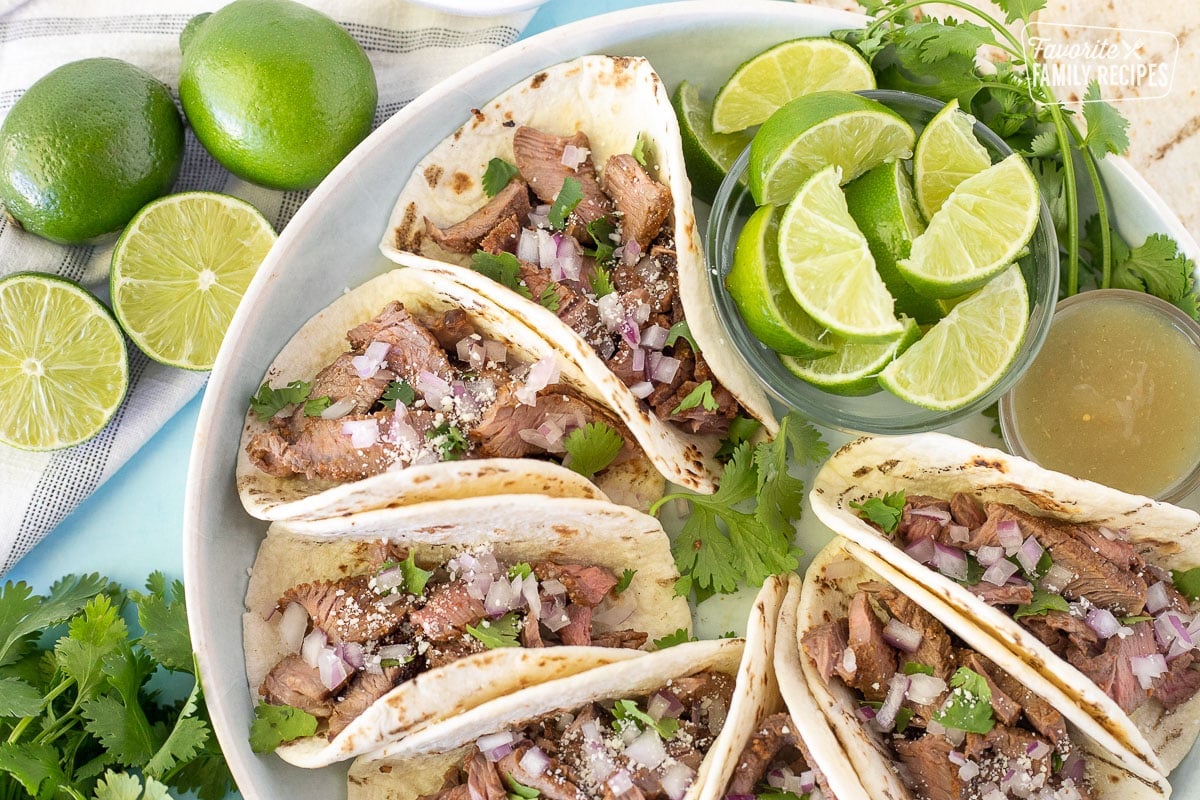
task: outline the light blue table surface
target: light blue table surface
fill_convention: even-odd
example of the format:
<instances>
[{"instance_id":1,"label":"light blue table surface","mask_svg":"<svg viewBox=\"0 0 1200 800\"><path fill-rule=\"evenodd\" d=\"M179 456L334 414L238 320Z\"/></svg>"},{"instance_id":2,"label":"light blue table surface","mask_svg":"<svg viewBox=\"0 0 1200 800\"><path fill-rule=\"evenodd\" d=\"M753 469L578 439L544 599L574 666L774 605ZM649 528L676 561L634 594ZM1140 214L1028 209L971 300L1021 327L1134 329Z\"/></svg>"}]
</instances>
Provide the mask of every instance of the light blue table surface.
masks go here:
<instances>
[{"instance_id":1,"label":"light blue table surface","mask_svg":"<svg viewBox=\"0 0 1200 800\"><path fill-rule=\"evenodd\" d=\"M127 586L140 587L151 572L158 570L173 578L182 577L182 515L189 457L203 391L162 427L143 449L10 571L5 580L24 580L41 592L62 575L74 572L99 572ZM578 19L617 10L650 4L644 0L551 0L539 9L523 33L523 38Z\"/></svg>"}]
</instances>

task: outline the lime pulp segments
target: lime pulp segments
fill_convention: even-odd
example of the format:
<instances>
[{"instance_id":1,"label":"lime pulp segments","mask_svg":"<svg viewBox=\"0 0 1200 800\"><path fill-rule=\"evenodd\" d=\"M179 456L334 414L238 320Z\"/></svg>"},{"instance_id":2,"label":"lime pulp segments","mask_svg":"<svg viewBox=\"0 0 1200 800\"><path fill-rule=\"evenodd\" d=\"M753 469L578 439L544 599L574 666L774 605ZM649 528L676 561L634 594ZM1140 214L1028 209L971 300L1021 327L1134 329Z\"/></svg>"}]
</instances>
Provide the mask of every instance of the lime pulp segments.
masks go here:
<instances>
[{"instance_id":1,"label":"lime pulp segments","mask_svg":"<svg viewBox=\"0 0 1200 800\"><path fill-rule=\"evenodd\" d=\"M956 98L935 115L917 139L913 160L913 180L917 206L926 219L932 218L956 187L964 180L988 168L991 164L991 157L973 133L974 118L960 110Z\"/></svg>"},{"instance_id":2,"label":"lime pulp segments","mask_svg":"<svg viewBox=\"0 0 1200 800\"><path fill-rule=\"evenodd\" d=\"M798 377L830 393L847 396L860 396L875 393L881 389L877 379L878 373L921 337L920 327L912 318L903 317L905 331L900 337L889 342L871 343L839 342L834 353L826 357L813 360L806 360L785 356L780 359L787 369Z\"/></svg>"}]
</instances>

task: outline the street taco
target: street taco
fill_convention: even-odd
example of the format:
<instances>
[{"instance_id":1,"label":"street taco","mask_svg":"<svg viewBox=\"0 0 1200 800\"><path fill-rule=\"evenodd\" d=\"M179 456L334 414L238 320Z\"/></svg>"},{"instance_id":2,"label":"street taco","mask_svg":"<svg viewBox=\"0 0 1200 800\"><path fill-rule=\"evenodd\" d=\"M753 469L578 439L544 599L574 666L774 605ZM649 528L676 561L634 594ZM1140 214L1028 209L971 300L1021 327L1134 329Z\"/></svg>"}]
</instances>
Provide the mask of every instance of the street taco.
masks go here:
<instances>
[{"instance_id":1,"label":"street taco","mask_svg":"<svg viewBox=\"0 0 1200 800\"><path fill-rule=\"evenodd\" d=\"M317 720L315 734L282 745L276 752L293 764L314 768L363 753L486 702L533 685L605 664L640 657L648 642L691 627L687 602L673 594L677 574L665 534L655 519L628 508L597 500L510 495L435 502L371 512L340 520L275 522L260 547L247 591L243 633L250 692L264 704L296 708Z\"/></svg>"},{"instance_id":2,"label":"street taco","mask_svg":"<svg viewBox=\"0 0 1200 800\"><path fill-rule=\"evenodd\" d=\"M551 800L577 800L640 796L650 800L718 800L732 767L733 743L751 722L733 709L741 690L734 685L745 643L741 638L679 644L632 661L603 666L576 676L547 683L492 702L355 761L349 772L348 800L466 800L473 797L502 798L505 791L532 797L532 790Z\"/></svg>"},{"instance_id":3,"label":"street taco","mask_svg":"<svg viewBox=\"0 0 1200 800\"><path fill-rule=\"evenodd\" d=\"M860 439L845 446L828 461L813 482L813 508L827 526L875 553L971 620L999 643L1029 663L1151 767L1169 773L1189 751L1200 730L1200 672L1196 649L1200 642L1200 609L1176 587L1173 572L1200 565L1200 514L1049 471L1017 457L937 433L907 437ZM885 505L889 497L897 516L888 533L870 519L870 508Z\"/></svg>"},{"instance_id":4,"label":"street taco","mask_svg":"<svg viewBox=\"0 0 1200 800\"><path fill-rule=\"evenodd\" d=\"M532 333L509 312L438 274L392 269L345 294L305 324L276 357L247 413L236 469L238 491L249 514L266 519L340 516L368 509L456 497L519 493L605 498L644 508L661 495L664 483L629 430L579 368L550 343ZM585 446L598 442L606 458L594 464L596 485L562 465L577 436Z\"/></svg>"},{"instance_id":5,"label":"street taco","mask_svg":"<svg viewBox=\"0 0 1200 800\"><path fill-rule=\"evenodd\" d=\"M662 82L645 58L586 56L543 70L473 111L464 125L425 156L401 190L380 249L402 265L440 272L501 304L572 358L611 401L663 475L675 483L703 492L713 491L722 467L715 455L731 424L759 421L770 436L778 427L767 399L722 332L708 284L675 115Z\"/></svg>"},{"instance_id":6,"label":"street taco","mask_svg":"<svg viewBox=\"0 0 1200 800\"><path fill-rule=\"evenodd\" d=\"M998 647L968 619L943 604L926 604L929 594L870 552L838 537L816 556L805 577L799 611L799 667L867 790L875 800L956 800L960 798L1057 798L1061 800L1165 798L1171 793L1166 779L1125 749L1068 697L1009 651Z\"/></svg>"}]
</instances>

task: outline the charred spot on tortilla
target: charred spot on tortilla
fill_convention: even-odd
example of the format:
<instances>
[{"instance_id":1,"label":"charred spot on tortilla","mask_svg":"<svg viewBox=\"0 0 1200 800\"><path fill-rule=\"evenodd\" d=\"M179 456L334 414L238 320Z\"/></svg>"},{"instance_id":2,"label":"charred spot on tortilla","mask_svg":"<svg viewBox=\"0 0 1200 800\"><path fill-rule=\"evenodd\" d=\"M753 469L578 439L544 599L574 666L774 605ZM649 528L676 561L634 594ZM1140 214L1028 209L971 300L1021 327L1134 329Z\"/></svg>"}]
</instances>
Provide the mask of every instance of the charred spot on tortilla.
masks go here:
<instances>
[{"instance_id":1,"label":"charred spot on tortilla","mask_svg":"<svg viewBox=\"0 0 1200 800\"><path fill-rule=\"evenodd\" d=\"M423 226L417 225L416 203L409 203L400 222L395 229L394 244L399 249L408 249L416 251L420 248L424 230Z\"/></svg>"},{"instance_id":2,"label":"charred spot on tortilla","mask_svg":"<svg viewBox=\"0 0 1200 800\"><path fill-rule=\"evenodd\" d=\"M451 176L450 187L453 192L460 195L470 191L474 184L472 177L462 172L456 172Z\"/></svg>"},{"instance_id":3,"label":"charred spot on tortilla","mask_svg":"<svg viewBox=\"0 0 1200 800\"><path fill-rule=\"evenodd\" d=\"M432 164L422 172L428 186L432 188L436 187L442 178L443 170L440 165Z\"/></svg>"},{"instance_id":4,"label":"charred spot on tortilla","mask_svg":"<svg viewBox=\"0 0 1200 800\"><path fill-rule=\"evenodd\" d=\"M898 459L892 459L880 463L877 467L878 471L884 474L888 474L902 462Z\"/></svg>"},{"instance_id":5,"label":"charred spot on tortilla","mask_svg":"<svg viewBox=\"0 0 1200 800\"><path fill-rule=\"evenodd\" d=\"M971 462L972 466L993 470L1005 474L1008 470L1007 465L1004 461L989 459L982 456L975 456Z\"/></svg>"},{"instance_id":6,"label":"charred spot on tortilla","mask_svg":"<svg viewBox=\"0 0 1200 800\"><path fill-rule=\"evenodd\" d=\"M852 476L857 479L864 477L869 474L873 469L869 466L863 466L858 468L853 471Z\"/></svg>"},{"instance_id":7,"label":"charred spot on tortilla","mask_svg":"<svg viewBox=\"0 0 1200 800\"><path fill-rule=\"evenodd\" d=\"M509 118L502 122L502 126L507 128L511 128L515 127L517 123L513 119Z\"/></svg>"},{"instance_id":8,"label":"charred spot on tortilla","mask_svg":"<svg viewBox=\"0 0 1200 800\"><path fill-rule=\"evenodd\" d=\"M472 116L472 126L477 127L487 122L487 116L483 111L477 108L472 108L470 112Z\"/></svg>"},{"instance_id":9,"label":"charred spot on tortilla","mask_svg":"<svg viewBox=\"0 0 1200 800\"><path fill-rule=\"evenodd\" d=\"M530 82L530 89L539 89L549 76L546 72L541 72L533 77Z\"/></svg>"}]
</instances>

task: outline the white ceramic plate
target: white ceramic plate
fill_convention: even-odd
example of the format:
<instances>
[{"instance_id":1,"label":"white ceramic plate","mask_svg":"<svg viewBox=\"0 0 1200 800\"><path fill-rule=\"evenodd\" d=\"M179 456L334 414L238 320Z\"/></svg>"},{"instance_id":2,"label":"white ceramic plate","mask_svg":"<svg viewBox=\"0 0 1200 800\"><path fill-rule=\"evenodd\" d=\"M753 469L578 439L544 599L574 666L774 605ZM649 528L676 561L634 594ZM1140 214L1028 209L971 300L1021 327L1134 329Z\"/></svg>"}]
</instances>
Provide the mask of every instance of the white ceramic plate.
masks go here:
<instances>
[{"instance_id":1,"label":"white ceramic plate","mask_svg":"<svg viewBox=\"0 0 1200 800\"><path fill-rule=\"evenodd\" d=\"M775 42L861 24L860 17L808 6L779 2L728 3L723 0L696 0L639 8L584 20L519 42L440 84L391 118L347 157L316 191L289 224L250 287L230 329L205 394L193 447L185 504L184 567L192 635L216 732L242 793L248 800L345 797L345 766L312 771L289 766L276 757L253 755L246 740L253 709L245 677L240 624L248 570L266 525L244 513L234 487L234 464L247 403L276 353L303 322L346 290L391 267L376 248L399 189L418 159L465 120L469 110L540 69L585 53L644 55L650 59L669 87L686 78L711 94L741 61ZM1196 258L1197 246L1150 188L1120 161L1105 169L1122 232L1135 241L1153 230L1171 234ZM703 636L744 627L745 596L710 600L699 612L698 631ZM1200 800L1197 764L1191 759L1176 772L1177 797ZM828 536L808 515L800 543L811 555ZM985 425L972 430L955 427L958 434L987 436Z\"/></svg>"}]
</instances>

